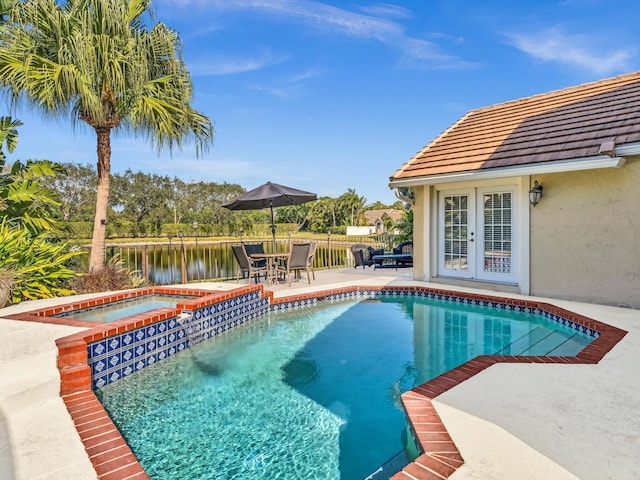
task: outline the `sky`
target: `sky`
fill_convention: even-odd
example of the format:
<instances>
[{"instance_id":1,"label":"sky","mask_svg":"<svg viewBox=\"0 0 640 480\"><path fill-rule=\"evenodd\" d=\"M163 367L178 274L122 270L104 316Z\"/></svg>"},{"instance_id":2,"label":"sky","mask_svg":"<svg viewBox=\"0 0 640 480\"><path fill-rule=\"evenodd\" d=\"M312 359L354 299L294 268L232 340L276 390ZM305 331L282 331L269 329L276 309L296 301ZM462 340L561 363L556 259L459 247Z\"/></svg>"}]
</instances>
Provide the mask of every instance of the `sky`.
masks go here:
<instances>
[{"instance_id":1,"label":"sky","mask_svg":"<svg viewBox=\"0 0 640 480\"><path fill-rule=\"evenodd\" d=\"M640 70L640 8L635 0L521 0L517 2L490 0L339 1L291 0L153 0L155 19L178 31L183 43L183 56L194 83L193 107L210 118L216 131L212 149L197 159L192 144L181 151L159 153L145 139L113 134L111 172L138 171L197 181L237 183L248 190L269 181L336 198L352 188L370 204L378 200L391 205L396 199L388 184L390 175L469 110ZM89 129L73 130L70 120L51 121L34 112L19 110L10 114L24 122L16 151L8 159L38 159L96 165L96 135Z\"/></svg>"}]
</instances>

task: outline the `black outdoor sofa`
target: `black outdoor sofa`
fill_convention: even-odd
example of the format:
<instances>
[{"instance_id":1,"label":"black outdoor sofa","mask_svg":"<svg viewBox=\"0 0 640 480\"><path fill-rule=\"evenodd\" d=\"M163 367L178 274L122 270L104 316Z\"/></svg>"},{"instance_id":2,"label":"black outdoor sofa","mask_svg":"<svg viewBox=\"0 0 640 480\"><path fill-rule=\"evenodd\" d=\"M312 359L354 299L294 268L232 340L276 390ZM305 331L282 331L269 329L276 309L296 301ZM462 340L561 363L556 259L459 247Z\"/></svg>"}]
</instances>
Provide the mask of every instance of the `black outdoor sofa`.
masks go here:
<instances>
[{"instance_id":1,"label":"black outdoor sofa","mask_svg":"<svg viewBox=\"0 0 640 480\"><path fill-rule=\"evenodd\" d=\"M364 269L367 266L374 266L374 268L405 268L413 266L413 241L406 241L393 248L392 252L385 252L384 249L374 249L372 246L363 244L355 244L351 247L351 251L354 257L355 262L354 269L361 265Z\"/></svg>"}]
</instances>

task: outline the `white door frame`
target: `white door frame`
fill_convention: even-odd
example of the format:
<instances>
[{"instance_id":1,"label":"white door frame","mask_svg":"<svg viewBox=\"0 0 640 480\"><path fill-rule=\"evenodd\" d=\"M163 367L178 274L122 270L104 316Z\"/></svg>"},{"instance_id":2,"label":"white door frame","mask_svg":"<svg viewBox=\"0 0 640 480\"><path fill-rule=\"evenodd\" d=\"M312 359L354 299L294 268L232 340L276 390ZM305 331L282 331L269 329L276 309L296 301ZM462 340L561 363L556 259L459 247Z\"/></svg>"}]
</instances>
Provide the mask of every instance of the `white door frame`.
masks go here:
<instances>
[{"instance_id":1,"label":"white door frame","mask_svg":"<svg viewBox=\"0 0 640 480\"><path fill-rule=\"evenodd\" d=\"M475 211L476 195L474 189L455 189L457 190L438 191L438 267L440 274L447 276L471 279L475 277L476 262L475 257L476 252L475 243L476 229ZM452 222L447 220L445 212L445 199L449 199L456 204L451 206L452 210L448 212L453 217Z\"/></svg>"},{"instance_id":2,"label":"white door frame","mask_svg":"<svg viewBox=\"0 0 640 480\"><path fill-rule=\"evenodd\" d=\"M466 188L442 189L437 191L437 263L439 276L513 284L519 281L520 244L526 242L523 248L528 249L528 239L523 239L522 222L529 220L522 218L522 209L518 183L501 185L471 186L465 185ZM510 257L501 259L492 256L485 261L485 238L484 195L490 193L511 193L510 213L511 217L511 246ZM452 225L450 220L445 226L445 198L452 199L454 203L448 213L451 221L452 213L455 218ZM462 197L466 198L466 209L460 207Z\"/></svg>"}]
</instances>

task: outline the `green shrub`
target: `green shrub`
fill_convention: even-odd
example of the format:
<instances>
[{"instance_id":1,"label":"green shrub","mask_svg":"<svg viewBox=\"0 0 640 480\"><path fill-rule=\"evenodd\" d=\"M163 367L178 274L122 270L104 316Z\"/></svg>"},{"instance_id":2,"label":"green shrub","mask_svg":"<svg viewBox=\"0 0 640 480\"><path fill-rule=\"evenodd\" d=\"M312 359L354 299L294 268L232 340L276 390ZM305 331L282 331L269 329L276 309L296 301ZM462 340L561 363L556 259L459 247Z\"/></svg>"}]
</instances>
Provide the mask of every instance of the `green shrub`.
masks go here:
<instances>
[{"instance_id":1,"label":"green shrub","mask_svg":"<svg viewBox=\"0 0 640 480\"><path fill-rule=\"evenodd\" d=\"M146 285L147 281L141 277L138 271L129 270L124 263L120 255L116 253L103 268L96 271L92 271L76 278L73 283L73 288L79 293L90 293L111 291L142 287Z\"/></svg>"},{"instance_id":2,"label":"green shrub","mask_svg":"<svg viewBox=\"0 0 640 480\"><path fill-rule=\"evenodd\" d=\"M69 281L78 274L68 266L72 259L85 253L78 250L71 250L69 244L65 242L53 241L50 233L31 234L25 227L10 226L4 218L0 224L0 269L12 272L13 276L11 283L9 299L11 303L17 303L24 300L47 298L70 295L76 292L69 287Z\"/></svg>"},{"instance_id":3,"label":"green shrub","mask_svg":"<svg viewBox=\"0 0 640 480\"><path fill-rule=\"evenodd\" d=\"M4 307L9 299L11 289L13 285L14 279L14 273L12 270L3 268L4 269L0 269L0 308Z\"/></svg>"},{"instance_id":4,"label":"green shrub","mask_svg":"<svg viewBox=\"0 0 640 480\"><path fill-rule=\"evenodd\" d=\"M335 225L337 226L332 226L328 228L332 235L346 235L346 226L344 225Z\"/></svg>"}]
</instances>

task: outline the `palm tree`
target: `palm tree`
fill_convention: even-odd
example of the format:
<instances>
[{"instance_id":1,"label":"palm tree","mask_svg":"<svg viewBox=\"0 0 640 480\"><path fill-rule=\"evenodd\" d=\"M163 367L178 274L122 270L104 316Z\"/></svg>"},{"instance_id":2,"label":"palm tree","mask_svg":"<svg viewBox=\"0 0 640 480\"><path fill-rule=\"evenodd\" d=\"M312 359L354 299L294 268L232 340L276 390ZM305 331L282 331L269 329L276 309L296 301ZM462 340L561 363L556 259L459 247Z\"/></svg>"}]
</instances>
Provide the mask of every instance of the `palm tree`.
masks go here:
<instances>
[{"instance_id":1,"label":"palm tree","mask_svg":"<svg viewBox=\"0 0 640 480\"><path fill-rule=\"evenodd\" d=\"M19 120L15 119L15 120L10 117L0 117L0 161L7 160L4 151L4 147L6 144L6 148L9 153L13 153L17 145L18 139L19 137L18 128L24 124Z\"/></svg>"},{"instance_id":2,"label":"palm tree","mask_svg":"<svg viewBox=\"0 0 640 480\"><path fill-rule=\"evenodd\" d=\"M108 202L112 130L141 135L152 142L159 150L167 146L170 152L194 140L197 155L209 148L213 140L213 128L209 118L191 108L192 80L181 57L181 43L177 33L162 23L156 23L149 28L144 22L145 16L151 19L150 0L68 0L61 4L53 0L27 0L16 5L0 34L0 84L9 91L14 104L25 103L49 116L58 118L70 115L75 127L82 121L95 130L97 142L97 167L98 187L89 270L100 270L104 265L104 250Z\"/></svg>"},{"instance_id":3,"label":"palm tree","mask_svg":"<svg viewBox=\"0 0 640 480\"><path fill-rule=\"evenodd\" d=\"M361 225L363 221L364 210L366 202L366 198L362 196L358 196L355 189L349 188L346 193L342 194L337 200L341 218L341 224L346 225L355 225L353 226Z\"/></svg>"}]
</instances>

